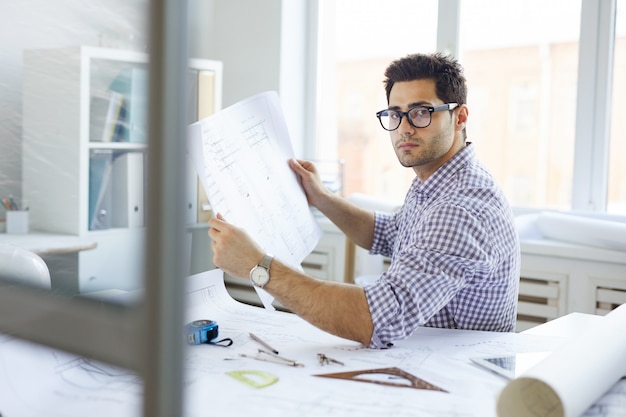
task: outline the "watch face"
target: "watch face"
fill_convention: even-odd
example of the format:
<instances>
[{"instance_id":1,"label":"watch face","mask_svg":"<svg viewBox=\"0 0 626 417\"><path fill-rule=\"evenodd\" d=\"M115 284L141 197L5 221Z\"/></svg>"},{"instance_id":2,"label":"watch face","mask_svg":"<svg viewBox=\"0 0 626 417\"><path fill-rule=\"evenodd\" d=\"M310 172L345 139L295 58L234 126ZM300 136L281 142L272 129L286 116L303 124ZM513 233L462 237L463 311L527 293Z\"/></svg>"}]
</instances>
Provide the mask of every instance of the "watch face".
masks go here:
<instances>
[{"instance_id":1,"label":"watch face","mask_svg":"<svg viewBox=\"0 0 626 417\"><path fill-rule=\"evenodd\" d=\"M254 285L262 287L269 281L269 272L264 268L260 266L256 266L250 273L250 278Z\"/></svg>"}]
</instances>

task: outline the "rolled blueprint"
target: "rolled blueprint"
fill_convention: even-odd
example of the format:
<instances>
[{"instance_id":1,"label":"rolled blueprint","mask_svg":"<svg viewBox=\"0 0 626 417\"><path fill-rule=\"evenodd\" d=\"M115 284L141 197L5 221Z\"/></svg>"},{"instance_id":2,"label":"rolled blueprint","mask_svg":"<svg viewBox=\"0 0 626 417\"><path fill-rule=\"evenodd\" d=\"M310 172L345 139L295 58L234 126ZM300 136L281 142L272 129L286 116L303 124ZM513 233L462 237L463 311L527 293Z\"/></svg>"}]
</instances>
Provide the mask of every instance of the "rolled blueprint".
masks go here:
<instances>
[{"instance_id":1,"label":"rolled blueprint","mask_svg":"<svg viewBox=\"0 0 626 417\"><path fill-rule=\"evenodd\" d=\"M577 336L519 377L509 382L500 394L497 403L497 417L576 417L581 415L626 374L626 304L623 304L598 321L594 327Z\"/></svg>"},{"instance_id":2,"label":"rolled blueprint","mask_svg":"<svg viewBox=\"0 0 626 417\"><path fill-rule=\"evenodd\" d=\"M626 251L626 224L622 222L598 219L582 216L548 212L541 212L536 219L536 227L543 236L551 239L621 251Z\"/></svg>"}]
</instances>

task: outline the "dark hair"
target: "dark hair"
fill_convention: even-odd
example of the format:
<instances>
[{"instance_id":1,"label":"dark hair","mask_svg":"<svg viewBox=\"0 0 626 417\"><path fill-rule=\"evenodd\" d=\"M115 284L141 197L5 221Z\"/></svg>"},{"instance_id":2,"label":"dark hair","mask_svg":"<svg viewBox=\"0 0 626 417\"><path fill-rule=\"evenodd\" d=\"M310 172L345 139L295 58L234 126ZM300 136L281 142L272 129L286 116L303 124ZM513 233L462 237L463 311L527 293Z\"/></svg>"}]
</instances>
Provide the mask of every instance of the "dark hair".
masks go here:
<instances>
[{"instance_id":1,"label":"dark hair","mask_svg":"<svg viewBox=\"0 0 626 417\"><path fill-rule=\"evenodd\" d=\"M390 93L394 84L398 82L411 81L421 79L432 79L435 83L436 94L444 103L453 102L460 104L466 104L467 92L466 82L463 72L462 66L452 57L444 55L440 53L432 54L411 54L392 62L387 68L384 74L386 78L384 82L387 100L389 104Z\"/></svg>"}]
</instances>

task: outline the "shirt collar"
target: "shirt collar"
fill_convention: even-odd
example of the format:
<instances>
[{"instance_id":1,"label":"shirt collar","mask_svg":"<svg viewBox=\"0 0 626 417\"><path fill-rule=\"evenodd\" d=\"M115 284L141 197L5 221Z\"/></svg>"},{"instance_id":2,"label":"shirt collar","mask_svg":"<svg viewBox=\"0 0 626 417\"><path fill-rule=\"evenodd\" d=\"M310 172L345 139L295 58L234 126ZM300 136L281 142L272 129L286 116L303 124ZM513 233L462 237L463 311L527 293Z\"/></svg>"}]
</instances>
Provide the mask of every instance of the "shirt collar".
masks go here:
<instances>
[{"instance_id":1,"label":"shirt collar","mask_svg":"<svg viewBox=\"0 0 626 417\"><path fill-rule=\"evenodd\" d=\"M413 181L412 187L415 187L417 192L423 194L427 197L434 193L437 189L462 168L476 159L475 150L471 143L467 143L465 147L455 154L451 159L447 161L424 182L422 183L417 176Z\"/></svg>"}]
</instances>

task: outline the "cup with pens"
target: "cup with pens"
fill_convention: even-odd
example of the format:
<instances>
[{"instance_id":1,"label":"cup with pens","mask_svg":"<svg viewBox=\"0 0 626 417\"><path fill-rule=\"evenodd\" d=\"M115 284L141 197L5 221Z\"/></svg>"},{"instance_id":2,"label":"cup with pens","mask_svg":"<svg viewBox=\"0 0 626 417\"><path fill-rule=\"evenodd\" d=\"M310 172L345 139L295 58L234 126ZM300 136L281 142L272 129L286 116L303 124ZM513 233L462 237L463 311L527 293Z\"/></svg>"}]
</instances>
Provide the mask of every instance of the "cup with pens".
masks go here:
<instances>
[{"instance_id":1,"label":"cup with pens","mask_svg":"<svg viewBox=\"0 0 626 417\"><path fill-rule=\"evenodd\" d=\"M6 211L6 230L8 234L27 234L29 231L29 213L28 208L22 209L18 203L14 200L12 196L2 198L2 204Z\"/></svg>"}]
</instances>

